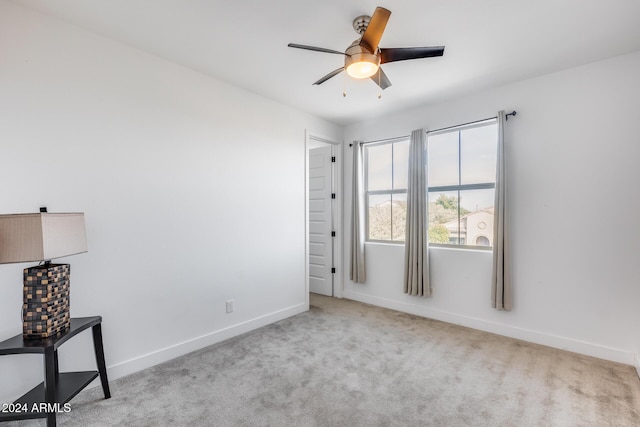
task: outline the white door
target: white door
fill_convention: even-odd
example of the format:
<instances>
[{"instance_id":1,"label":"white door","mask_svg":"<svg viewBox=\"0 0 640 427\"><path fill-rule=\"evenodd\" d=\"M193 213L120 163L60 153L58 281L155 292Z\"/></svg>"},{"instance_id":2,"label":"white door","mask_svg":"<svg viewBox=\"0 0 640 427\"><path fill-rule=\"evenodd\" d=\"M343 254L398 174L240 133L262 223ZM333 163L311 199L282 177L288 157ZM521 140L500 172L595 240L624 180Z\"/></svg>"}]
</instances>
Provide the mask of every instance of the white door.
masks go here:
<instances>
[{"instance_id":1,"label":"white door","mask_svg":"<svg viewBox=\"0 0 640 427\"><path fill-rule=\"evenodd\" d=\"M332 223L332 146L309 149L309 278L309 287L311 292L325 295L333 296L333 276L332 272L333 264Z\"/></svg>"}]
</instances>

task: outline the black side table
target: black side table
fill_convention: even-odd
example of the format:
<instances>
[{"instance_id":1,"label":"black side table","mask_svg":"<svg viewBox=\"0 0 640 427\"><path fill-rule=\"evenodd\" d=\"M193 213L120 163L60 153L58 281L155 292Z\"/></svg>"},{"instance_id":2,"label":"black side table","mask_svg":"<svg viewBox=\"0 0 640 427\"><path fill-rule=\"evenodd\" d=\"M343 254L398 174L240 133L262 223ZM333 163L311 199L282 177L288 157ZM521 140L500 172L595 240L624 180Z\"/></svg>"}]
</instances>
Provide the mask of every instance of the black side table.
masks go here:
<instances>
[{"instance_id":1,"label":"black side table","mask_svg":"<svg viewBox=\"0 0 640 427\"><path fill-rule=\"evenodd\" d=\"M47 418L47 426L52 427L56 426L56 413L66 410L64 405L95 379L99 374L105 398L111 398L110 393L104 356L101 326L102 316L80 318L72 318L70 329L54 337L40 339L24 340L21 334L0 342L0 355L19 354L44 354L44 382L39 385L18 399L8 408L0 408L0 422L5 421L40 418ZM98 371L69 372L60 373L58 367L58 356L57 349L69 339L91 327L93 334L93 341Z\"/></svg>"}]
</instances>

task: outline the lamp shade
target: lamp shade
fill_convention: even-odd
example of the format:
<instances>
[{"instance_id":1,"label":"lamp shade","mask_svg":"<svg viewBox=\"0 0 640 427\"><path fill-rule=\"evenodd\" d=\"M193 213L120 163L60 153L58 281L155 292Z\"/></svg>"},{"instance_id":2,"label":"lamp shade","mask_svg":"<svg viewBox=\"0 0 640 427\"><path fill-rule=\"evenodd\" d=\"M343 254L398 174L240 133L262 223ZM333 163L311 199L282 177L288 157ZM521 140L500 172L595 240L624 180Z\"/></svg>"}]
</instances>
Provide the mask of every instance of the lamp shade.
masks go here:
<instances>
[{"instance_id":1,"label":"lamp shade","mask_svg":"<svg viewBox=\"0 0 640 427\"><path fill-rule=\"evenodd\" d=\"M84 213L34 213L32 214L16 214L0 215L0 264L11 263L43 261L81 253L87 252L86 232L84 218Z\"/></svg>"}]
</instances>

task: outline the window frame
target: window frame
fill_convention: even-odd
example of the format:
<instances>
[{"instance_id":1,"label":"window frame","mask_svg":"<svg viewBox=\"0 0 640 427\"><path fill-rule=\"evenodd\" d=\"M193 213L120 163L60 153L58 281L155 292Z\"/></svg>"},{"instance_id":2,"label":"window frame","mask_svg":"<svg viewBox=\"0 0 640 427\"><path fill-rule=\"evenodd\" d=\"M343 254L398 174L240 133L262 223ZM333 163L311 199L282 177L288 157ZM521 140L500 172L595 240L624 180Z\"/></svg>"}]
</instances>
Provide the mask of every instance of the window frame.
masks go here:
<instances>
[{"instance_id":1,"label":"window frame","mask_svg":"<svg viewBox=\"0 0 640 427\"><path fill-rule=\"evenodd\" d=\"M461 139L461 132L465 130L497 124L497 118L491 118L481 121L449 127L443 129L427 132L426 148L427 152L427 160L429 147L428 142L429 136L458 132L458 185L451 185L427 187L426 193L427 201L431 193L440 193L453 192L457 193L458 203L458 230L461 230L460 199L460 192L470 190L481 190L488 189L495 190L497 181L471 184L460 184L462 172ZM375 239L370 239L369 196L374 195L389 195L392 201L395 194L407 194L409 189L374 190L370 192L368 188L369 174L369 161L367 148L383 145L392 144L409 140L411 136L403 136L366 143L363 162L365 207L365 242L398 245L405 245L406 241ZM493 246L468 245L465 240L465 244L439 243L428 243L433 247L452 249L463 249L483 251L493 251ZM394 175L394 152L392 148L391 169L392 183ZM393 231L393 214L392 212L390 227ZM427 231L430 224L427 218Z\"/></svg>"},{"instance_id":2,"label":"window frame","mask_svg":"<svg viewBox=\"0 0 640 427\"><path fill-rule=\"evenodd\" d=\"M481 121L447 128L430 132L427 132L427 159L429 150L428 140L429 136L434 136L449 133L458 132L458 185L453 185L439 186L429 187L427 181L427 201L431 193L435 193L456 192L458 199L458 230L461 230L460 199L460 191L473 190L491 189L495 190L496 184L495 180L491 183L460 184L462 172L461 137L461 131L481 127L497 124L497 118L492 118ZM465 240L465 244L439 243L433 243L429 242L429 246L452 249L465 249L485 251L493 251L493 246L487 246L467 245ZM427 231L429 228L429 222L427 218Z\"/></svg>"},{"instance_id":3,"label":"window frame","mask_svg":"<svg viewBox=\"0 0 640 427\"><path fill-rule=\"evenodd\" d=\"M394 194L408 194L408 188L403 189L377 190L369 191L368 187L369 175L369 161L367 149L370 147L393 144L405 141L410 141L410 136L402 136L368 143L364 146L363 161L364 166L363 170L364 176L365 215L365 243L378 243L398 245L405 245L405 240L400 241L394 240L370 239L369 204L369 195L388 195L392 198ZM392 146L391 170L392 178L392 183L394 176L394 152ZM391 216L390 230L393 231L393 213Z\"/></svg>"}]
</instances>

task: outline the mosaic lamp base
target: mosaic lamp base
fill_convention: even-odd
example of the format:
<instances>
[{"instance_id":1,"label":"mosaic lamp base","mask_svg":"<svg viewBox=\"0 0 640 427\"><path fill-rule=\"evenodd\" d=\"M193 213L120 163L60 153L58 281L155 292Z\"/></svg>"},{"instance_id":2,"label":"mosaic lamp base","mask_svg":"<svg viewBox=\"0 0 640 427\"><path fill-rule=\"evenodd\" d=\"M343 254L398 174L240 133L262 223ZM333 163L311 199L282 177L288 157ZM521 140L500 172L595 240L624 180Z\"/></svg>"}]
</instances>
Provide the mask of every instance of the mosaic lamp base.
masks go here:
<instances>
[{"instance_id":1,"label":"mosaic lamp base","mask_svg":"<svg viewBox=\"0 0 640 427\"><path fill-rule=\"evenodd\" d=\"M45 264L24 269L23 306L23 339L39 339L51 337L70 329L70 264Z\"/></svg>"}]
</instances>

